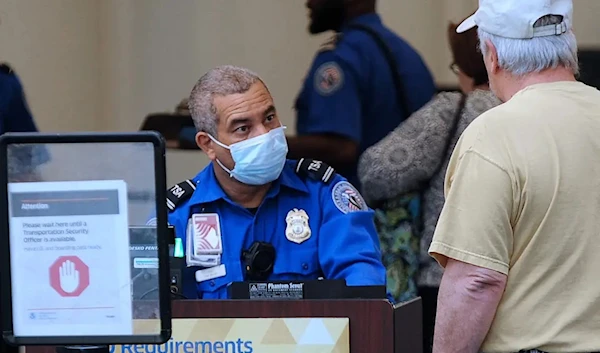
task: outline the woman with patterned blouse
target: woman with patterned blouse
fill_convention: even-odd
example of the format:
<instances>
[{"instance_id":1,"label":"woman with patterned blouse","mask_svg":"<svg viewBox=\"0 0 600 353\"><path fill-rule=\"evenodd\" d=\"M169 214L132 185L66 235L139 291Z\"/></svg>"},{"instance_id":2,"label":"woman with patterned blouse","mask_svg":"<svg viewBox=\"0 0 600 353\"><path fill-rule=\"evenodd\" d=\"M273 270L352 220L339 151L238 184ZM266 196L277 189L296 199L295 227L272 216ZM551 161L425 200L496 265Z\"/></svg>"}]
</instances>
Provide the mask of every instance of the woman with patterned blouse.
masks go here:
<instances>
[{"instance_id":1,"label":"woman with patterned blouse","mask_svg":"<svg viewBox=\"0 0 600 353\"><path fill-rule=\"evenodd\" d=\"M448 38L454 61L450 68L458 77L462 93L456 92L441 92L429 103L406 120L385 138L365 151L360 158L358 174L362 185L362 194L369 204L374 205L419 190L424 185L422 192L422 216L423 228L420 236L419 267L416 273L416 282L419 296L423 299L424 352L431 351L437 296L443 270L427 253L444 201L444 177L452 150L462 132L478 115L501 103L489 89L487 75L482 56L478 49L478 40L476 28L460 34L456 33L457 24L451 23L448 28Z\"/></svg>"}]
</instances>

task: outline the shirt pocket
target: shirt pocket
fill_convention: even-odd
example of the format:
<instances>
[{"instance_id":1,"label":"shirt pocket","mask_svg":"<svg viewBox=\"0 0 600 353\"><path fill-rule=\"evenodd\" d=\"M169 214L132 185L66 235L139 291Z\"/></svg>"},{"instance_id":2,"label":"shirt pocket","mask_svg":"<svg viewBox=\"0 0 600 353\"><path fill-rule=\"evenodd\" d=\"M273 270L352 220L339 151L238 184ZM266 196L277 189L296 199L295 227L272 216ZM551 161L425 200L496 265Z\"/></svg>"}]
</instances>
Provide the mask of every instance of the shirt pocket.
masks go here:
<instances>
[{"instance_id":1,"label":"shirt pocket","mask_svg":"<svg viewBox=\"0 0 600 353\"><path fill-rule=\"evenodd\" d=\"M309 247L304 249L291 249L285 252L278 253L273 270L272 280L291 280L296 279L311 278L315 279L322 276L321 270L318 258L318 251L316 247Z\"/></svg>"}]
</instances>

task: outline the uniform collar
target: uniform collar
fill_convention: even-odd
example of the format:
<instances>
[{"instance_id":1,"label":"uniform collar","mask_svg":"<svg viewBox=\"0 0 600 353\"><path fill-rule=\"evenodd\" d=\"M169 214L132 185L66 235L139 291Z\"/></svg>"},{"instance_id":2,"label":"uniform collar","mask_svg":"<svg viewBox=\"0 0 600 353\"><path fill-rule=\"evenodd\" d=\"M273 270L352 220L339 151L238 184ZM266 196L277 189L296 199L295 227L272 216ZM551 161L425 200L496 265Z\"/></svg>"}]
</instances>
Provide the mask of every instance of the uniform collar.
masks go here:
<instances>
[{"instance_id":1,"label":"uniform collar","mask_svg":"<svg viewBox=\"0 0 600 353\"><path fill-rule=\"evenodd\" d=\"M279 183L285 187L305 193L310 193L304 181L298 175L295 169L296 167L296 161L287 160L284 168L278 180Z\"/></svg>"},{"instance_id":2,"label":"uniform collar","mask_svg":"<svg viewBox=\"0 0 600 353\"><path fill-rule=\"evenodd\" d=\"M211 161L193 180L197 183L197 187L190 200L190 204L193 205L212 202L227 197L227 196L219 184L214 174L214 165Z\"/></svg>"},{"instance_id":3,"label":"uniform collar","mask_svg":"<svg viewBox=\"0 0 600 353\"><path fill-rule=\"evenodd\" d=\"M371 25L378 24L382 24L382 22L380 16L376 13L371 13L367 14L361 15L351 20L343 25L341 29L341 32L346 32L348 26L354 24Z\"/></svg>"},{"instance_id":4,"label":"uniform collar","mask_svg":"<svg viewBox=\"0 0 600 353\"><path fill-rule=\"evenodd\" d=\"M190 206L213 202L222 199L229 200L229 198L221 187L216 178L214 172L215 164L211 162L192 180L198 185L190 200ZM295 164L291 161L287 161L285 166L279 178L273 182L272 186L267 194L267 198L276 196L280 191L282 186L285 188L307 193L309 192L304 182L296 173L294 169Z\"/></svg>"}]
</instances>

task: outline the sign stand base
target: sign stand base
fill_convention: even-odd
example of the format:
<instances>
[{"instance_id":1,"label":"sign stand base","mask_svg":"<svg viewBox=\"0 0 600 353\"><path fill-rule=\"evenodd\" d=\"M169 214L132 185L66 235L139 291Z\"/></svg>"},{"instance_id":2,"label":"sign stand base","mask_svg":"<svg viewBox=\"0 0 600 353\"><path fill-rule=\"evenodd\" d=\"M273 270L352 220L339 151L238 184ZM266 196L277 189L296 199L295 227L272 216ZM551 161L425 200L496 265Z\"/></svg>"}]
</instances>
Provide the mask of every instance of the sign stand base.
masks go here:
<instances>
[{"instance_id":1,"label":"sign stand base","mask_svg":"<svg viewBox=\"0 0 600 353\"><path fill-rule=\"evenodd\" d=\"M109 346L66 346L62 347L56 347L56 353L110 353L110 349Z\"/></svg>"}]
</instances>

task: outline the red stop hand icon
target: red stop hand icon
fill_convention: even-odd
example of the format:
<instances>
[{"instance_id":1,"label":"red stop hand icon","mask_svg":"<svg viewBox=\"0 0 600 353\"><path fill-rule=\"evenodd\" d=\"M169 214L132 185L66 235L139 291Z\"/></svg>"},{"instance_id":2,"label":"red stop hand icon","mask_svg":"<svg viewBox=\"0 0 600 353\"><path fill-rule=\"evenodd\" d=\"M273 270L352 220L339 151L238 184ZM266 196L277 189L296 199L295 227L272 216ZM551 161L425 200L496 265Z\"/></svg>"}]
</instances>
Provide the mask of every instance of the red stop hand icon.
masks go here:
<instances>
[{"instance_id":1,"label":"red stop hand icon","mask_svg":"<svg viewBox=\"0 0 600 353\"><path fill-rule=\"evenodd\" d=\"M89 267L80 259L76 256L61 256L49 267L50 281L51 287L57 291L62 297L78 297L89 285Z\"/></svg>"}]
</instances>

